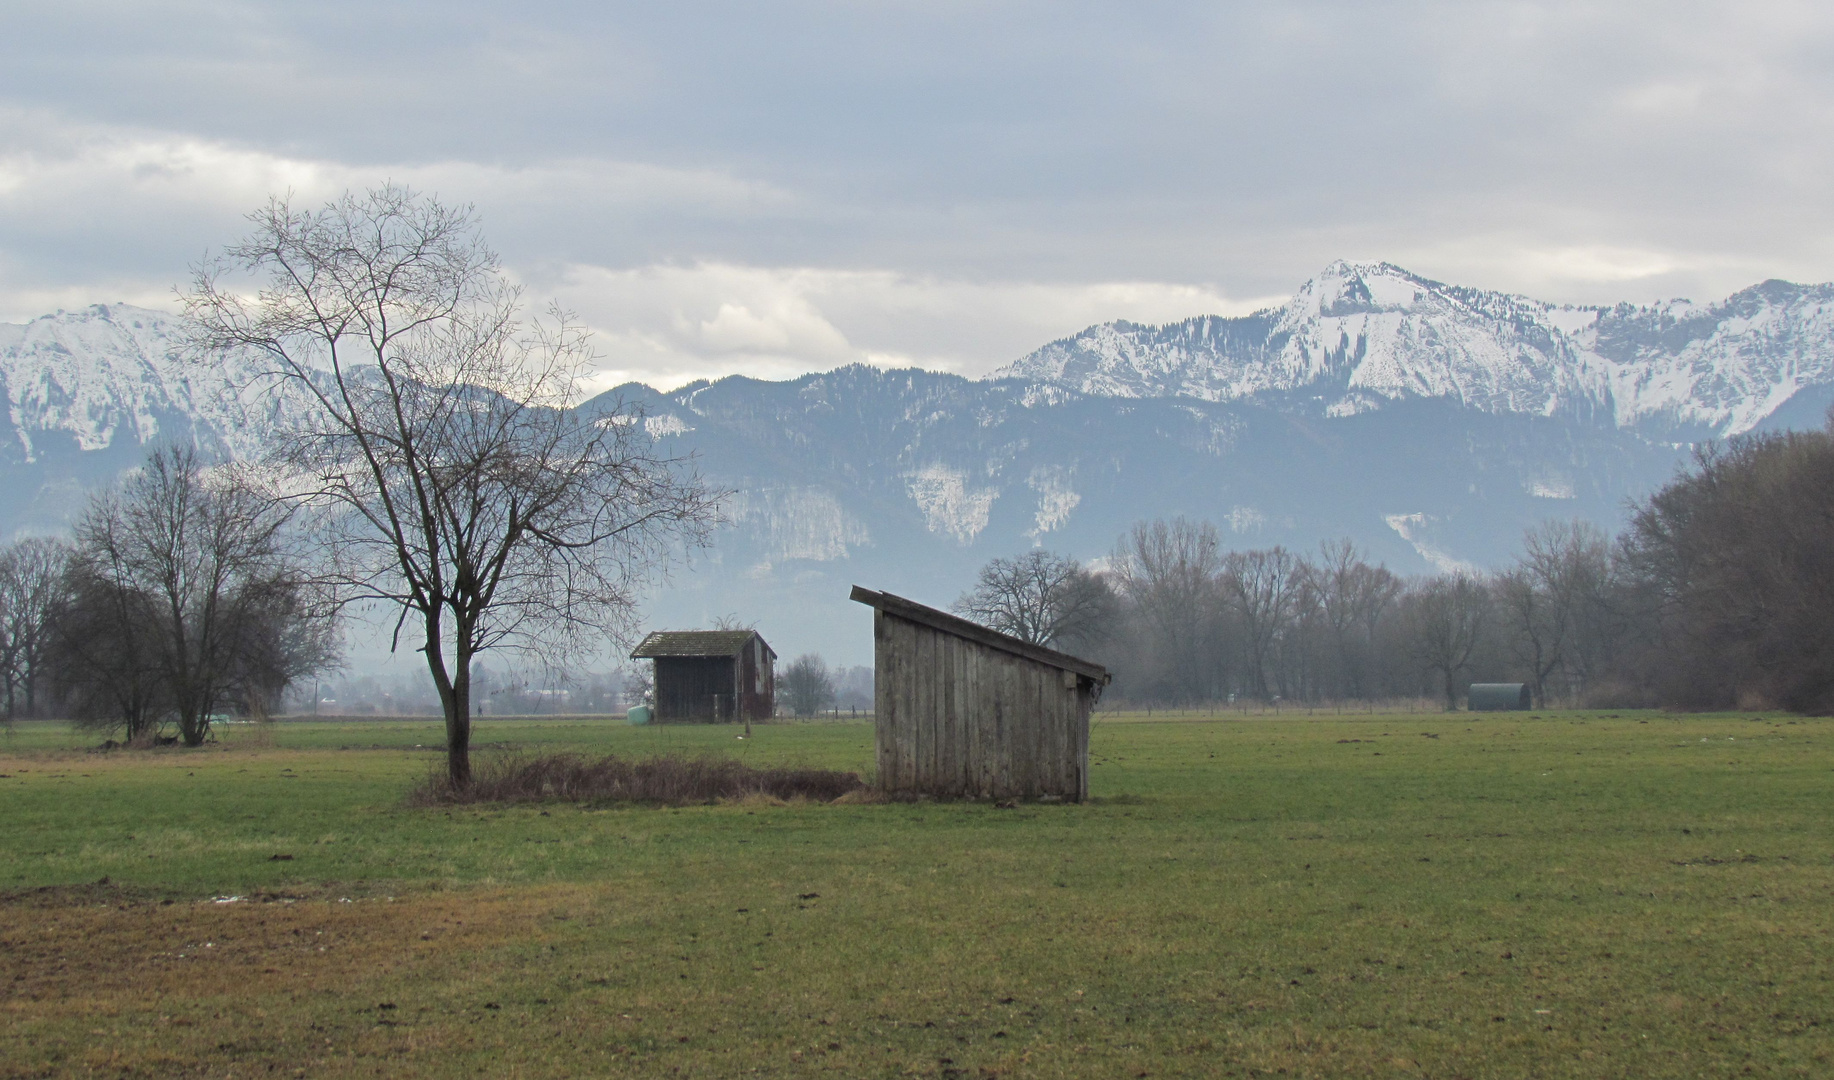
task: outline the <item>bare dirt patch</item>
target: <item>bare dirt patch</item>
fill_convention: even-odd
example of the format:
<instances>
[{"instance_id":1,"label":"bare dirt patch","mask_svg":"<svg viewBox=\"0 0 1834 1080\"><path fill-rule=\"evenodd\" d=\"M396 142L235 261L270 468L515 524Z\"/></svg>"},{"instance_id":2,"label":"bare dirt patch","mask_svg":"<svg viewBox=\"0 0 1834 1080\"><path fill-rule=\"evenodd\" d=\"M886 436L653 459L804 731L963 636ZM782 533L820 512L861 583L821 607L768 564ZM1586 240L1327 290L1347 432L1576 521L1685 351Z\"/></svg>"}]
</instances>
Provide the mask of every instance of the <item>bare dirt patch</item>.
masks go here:
<instances>
[{"instance_id":1,"label":"bare dirt patch","mask_svg":"<svg viewBox=\"0 0 1834 1080\"><path fill-rule=\"evenodd\" d=\"M97 1072L118 1076L186 1075L240 1061L273 1070L339 1071L339 1057L375 1058L378 1039L398 1025L397 990L420 977L448 978L480 954L507 943L539 941L542 913L566 902L561 890L435 893L403 898L300 899L272 894L233 899L153 900L133 891L101 885L26 891L0 898L0 1028L0 1076L82 1075ZM438 1033L421 1031L422 1043Z\"/></svg>"}]
</instances>

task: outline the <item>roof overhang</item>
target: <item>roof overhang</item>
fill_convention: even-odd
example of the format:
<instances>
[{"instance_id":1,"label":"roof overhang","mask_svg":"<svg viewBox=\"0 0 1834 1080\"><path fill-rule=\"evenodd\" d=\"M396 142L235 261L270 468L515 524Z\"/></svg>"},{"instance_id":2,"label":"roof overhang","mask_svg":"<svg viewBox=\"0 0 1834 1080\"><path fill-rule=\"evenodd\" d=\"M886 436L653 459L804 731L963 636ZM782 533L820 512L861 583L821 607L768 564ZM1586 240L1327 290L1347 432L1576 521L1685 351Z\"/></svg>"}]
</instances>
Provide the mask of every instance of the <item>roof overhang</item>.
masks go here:
<instances>
[{"instance_id":1,"label":"roof overhang","mask_svg":"<svg viewBox=\"0 0 1834 1080\"><path fill-rule=\"evenodd\" d=\"M854 585L849 598L884 613L913 622L1045 665L1086 677L1101 685L1108 685L1112 675L1101 665L1019 639L954 615L886 592L876 592Z\"/></svg>"}]
</instances>

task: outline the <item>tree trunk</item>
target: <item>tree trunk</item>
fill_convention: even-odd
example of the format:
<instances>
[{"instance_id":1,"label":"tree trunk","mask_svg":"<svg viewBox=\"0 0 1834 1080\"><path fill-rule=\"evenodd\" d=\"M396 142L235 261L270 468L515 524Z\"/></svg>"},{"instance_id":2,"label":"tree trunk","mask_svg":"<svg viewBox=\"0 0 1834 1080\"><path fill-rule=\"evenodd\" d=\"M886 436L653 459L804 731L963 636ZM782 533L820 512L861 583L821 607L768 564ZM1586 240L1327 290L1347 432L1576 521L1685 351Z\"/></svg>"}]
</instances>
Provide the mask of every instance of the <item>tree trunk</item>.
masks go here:
<instances>
[{"instance_id":1,"label":"tree trunk","mask_svg":"<svg viewBox=\"0 0 1834 1080\"><path fill-rule=\"evenodd\" d=\"M469 755L470 730L471 650L467 645L464 629L460 629L458 645L455 649L455 670L448 670L440 644L439 623L434 619L429 619L425 652L431 674L440 698L444 715L448 756L448 780L453 789L463 789L472 783L472 773Z\"/></svg>"},{"instance_id":2,"label":"tree trunk","mask_svg":"<svg viewBox=\"0 0 1834 1080\"><path fill-rule=\"evenodd\" d=\"M444 713L448 759L448 782L455 791L469 787L473 779L469 755L470 717L471 662L474 651L470 627L460 624L455 635L454 670L448 669L442 647L442 625L439 611L423 611L426 637L423 649Z\"/></svg>"},{"instance_id":3,"label":"tree trunk","mask_svg":"<svg viewBox=\"0 0 1834 1080\"><path fill-rule=\"evenodd\" d=\"M1444 683L1446 699L1446 712L1457 712L1457 698L1454 669L1447 666L1444 670L1445 678Z\"/></svg>"},{"instance_id":4,"label":"tree trunk","mask_svg":"<svg viewBox=\"0 0 1834 1080\"><path fill-rule=\"evenodd\" d=\"M205 695L198 694L194 680L188 677L182 680L175 680L176 711L181 742L185 747L197 747L203 744L209 730L209 716L212 704Z\"/></svg>"},{"instance_id":5,"label":"tree trunk","mask_svg":"<svg viewBox=\"0 0 1834 1080\"><path fill-rule=\"evenodd\" d=\"M469 746L471 730L469 656L458 661L458 670L451 682L451 689L446 702L446 727L448 758L448 779L454 790L470 786L472 779Z\"/></svg>"}]
</instances>

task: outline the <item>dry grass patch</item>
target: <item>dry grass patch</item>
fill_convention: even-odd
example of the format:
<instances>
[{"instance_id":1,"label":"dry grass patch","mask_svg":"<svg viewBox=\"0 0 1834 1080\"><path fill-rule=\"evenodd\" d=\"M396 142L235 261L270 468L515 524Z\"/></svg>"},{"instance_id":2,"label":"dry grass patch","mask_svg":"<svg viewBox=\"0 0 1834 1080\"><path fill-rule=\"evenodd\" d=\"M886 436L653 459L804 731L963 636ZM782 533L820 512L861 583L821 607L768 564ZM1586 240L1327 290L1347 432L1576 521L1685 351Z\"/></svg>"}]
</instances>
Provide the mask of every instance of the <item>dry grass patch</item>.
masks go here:
<instances>
[{"instance_id":1,"label":"dry grass patch","mask_svg":"<svg viewBox=\"0 0 1834 1080\"><path fill-rule=\"evenodd\" d=\"M714 755L661 755L637 760L612 754L596 758L573 754L529 755L510 753L480 757L470 787L455 789L441 771L431 774L409 797L415 805L554 802L594 804L645 803L678 806L750 799L832 801L865 787L858 773L803 767L758 767Z\"/></svg>"},{"instance_id":2,"label":"dry grass patch","mask_svg":"<svg viewBox=\"0 0 1834 1080\"><path fill-rule=\"evenodd\" d=\"M49 890L8 897L3 904L6 925L0 932L0 991L9 1010L32 1012L31 1003L81 1002L84 1009L106 1008L110 998L194 998L296 992L348 984L460 950L526 935L539 921L525 899L515 901L509 894L439 893L412 898L302 899L274 894L195 901L149 901L126 889L111 896L106 885L57 891L70 900L61 904Z\"/></svg>"}]
</instances>

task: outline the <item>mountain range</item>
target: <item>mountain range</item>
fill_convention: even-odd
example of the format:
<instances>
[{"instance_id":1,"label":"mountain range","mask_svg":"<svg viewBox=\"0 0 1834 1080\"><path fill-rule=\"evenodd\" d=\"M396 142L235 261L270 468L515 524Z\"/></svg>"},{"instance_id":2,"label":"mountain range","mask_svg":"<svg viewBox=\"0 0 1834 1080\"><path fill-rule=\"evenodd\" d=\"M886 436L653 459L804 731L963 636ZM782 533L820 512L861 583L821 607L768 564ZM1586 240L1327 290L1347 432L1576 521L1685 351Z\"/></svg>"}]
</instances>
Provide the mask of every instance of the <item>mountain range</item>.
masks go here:
<instances>
[{"instance_id":1,"label":"mountain range","mask_svg":"<svg viewBox=\"0 0 1834 1080\"><path fill-rule=\"evenodd\" d=\"M1608 423L1659 441L1724 437L1756 428L1792 402L1815 424L1834 384L1834 284L1803 286L1773 279L1707 306L1680 299L1650 306L1561 307L1514 295L1444 285L1388 264L1336 263L1303 286L1287 304L1235 319L1200 317L1156 328L1120 322L1098 325L1044 347L996 372L995 377L1056 385L1111 398L1181 397L1220 402L1278 395L1331 417L1352 415L1406 398L1439 398L1492 414L1528 414Z\"/></svg>"},{"instance_id":2,"label":"mountain range","mask_svg":"<svg viewBox=\"0 0 1834 1080\"><path fill-rule=\"evenodd\" d=\"M1834 392L1834 286L1765 282L1712 305L1570 307L1434 282L1390 265L1338 263L1305 284L1287 304L1238 318L1203 316L1165 326L1105 323L1047 345L984 378L854 366L780 383L733 377L663 392L633 383L580 406L600 411L616 400L642 407L648 431L673 451L693 454L708 481L732 492L717 542L674 571L647 608L652 627L705 625L724 614L755 622L784 656L814 649L841 663L870 662L870 622L845 597L854 582L943 605L955 599L985 560L1038 545L1099 560L1135 520L1182 513L1216 522L1231 545L1309 548L1344 535L1400 572L1501 564L1515 551L1522 529L1545 517L1581 517L1615 530L1630 504L1673 476L1697 441L1770 428L1819 426ZM0 327L0 527L12 534L63 529L88 488L133 465L153 438L191 439L215 454L255 454L288 403L251 385L246 372L185 361L181 325L167 313L111 304Z\"/></svg>"}]
</instances>

